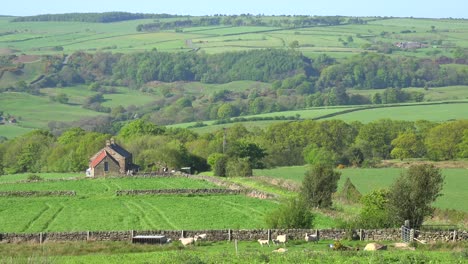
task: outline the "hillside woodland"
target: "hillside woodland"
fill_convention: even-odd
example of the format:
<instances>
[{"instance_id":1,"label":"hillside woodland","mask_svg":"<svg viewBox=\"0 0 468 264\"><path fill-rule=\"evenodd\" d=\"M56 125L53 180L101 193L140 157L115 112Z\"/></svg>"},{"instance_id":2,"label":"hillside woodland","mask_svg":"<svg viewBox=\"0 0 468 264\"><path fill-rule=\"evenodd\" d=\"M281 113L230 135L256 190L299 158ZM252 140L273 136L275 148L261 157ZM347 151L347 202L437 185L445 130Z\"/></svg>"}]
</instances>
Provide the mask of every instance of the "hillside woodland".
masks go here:
<instances>
[{"instance_id":1,"label":"hillside woodland","mask_svg":"<svg viewBox=\"0 0 468 264\"><path fill-rule=\"evenodd\" d=\"M213 169L217 176L252 176L252 169L308 164L325 159L334 166L340 165L372 167L383 159L409 159L420 158L434 160L451 160L459 158L468 158L468 121L464 120L439 123L424 121L399 121L384 119L364 124L357 122L349 124L339 120L323 121L313 121L309 120L285 122L274 124L265 129L247 130L242 124L236 124L228 129L200 135L188 129L178 128L167 128L139 119L126 124L119 132L117 138L134 156L134 162L141 166L141 171L156 171L161 166L174 168L189 167L198 172ZM102 147L106 139L113 136L105 133L85 131L81 128L72 128L57 136L43 130L37 130L0 144L0 172L9 174L27 172L78 172L86 170L89 158Z\"/></svg>"}]
</instances>

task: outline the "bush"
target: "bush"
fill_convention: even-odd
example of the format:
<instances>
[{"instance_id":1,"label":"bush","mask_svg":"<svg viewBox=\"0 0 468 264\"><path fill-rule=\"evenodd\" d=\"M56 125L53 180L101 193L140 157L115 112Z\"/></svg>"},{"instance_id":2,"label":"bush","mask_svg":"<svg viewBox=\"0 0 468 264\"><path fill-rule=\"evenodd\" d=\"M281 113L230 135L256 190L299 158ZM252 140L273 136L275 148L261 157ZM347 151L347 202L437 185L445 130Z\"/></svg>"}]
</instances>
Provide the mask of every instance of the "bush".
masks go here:
<instances>
[{"instance_id":1,"label":"bush","mask_svg":"<svg viewBox=\"0 0 468 264\"><path fill-rule=\"evenodd\" d=\"M29 176L28 174L27 181L40 181L44 179L38 175L34 174L30 174Z\"/></svg>"},{"instance_id":2,"label":"bush","mask_svg":"<svg viewBox=\"0 0 468 264\"><path fill-rule=\"evenodd\" d=\"M244 158L233 158L228 160L226 167L226 176L231 177L239 177L237 176L245 177L252 176L253 172L249 162L248 159Z\"/></svg>"},{"instance_id":3,"label":"bush","mask_svg":"<svg viewBox=\"0 0 468 264\"><path fill-rule=\"evenodd\" d=\"M291 198L288 200L283 201L279 208L267 215L265 219L268 227L276 229L279 228L291 229L294 228L313 228L313 221L314 217L308 208L307 204L303 200L296 198Z\"/></svg>"}]
</instances>

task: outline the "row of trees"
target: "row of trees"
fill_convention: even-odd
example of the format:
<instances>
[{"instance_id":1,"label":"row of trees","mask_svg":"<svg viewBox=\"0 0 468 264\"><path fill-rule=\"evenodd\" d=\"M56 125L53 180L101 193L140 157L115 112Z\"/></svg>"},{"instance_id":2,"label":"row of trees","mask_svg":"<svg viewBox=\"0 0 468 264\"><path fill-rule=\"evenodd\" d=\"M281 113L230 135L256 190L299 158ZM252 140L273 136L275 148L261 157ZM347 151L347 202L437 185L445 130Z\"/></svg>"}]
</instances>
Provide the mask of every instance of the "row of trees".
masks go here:
<instances>
[{"instance_id":1,"label":"row of trees","mask_svg":"<svg viewBox=\"0 0 468 264\"><path fill-rule=\"evenodd\" d=\"M101 13L76 13L54 14L48 14L32 16L18 17L11 20L11 22L17 22L58 21L88 22L95 23L107 23L123 21L131 20L144 19L155 19L170 18L177 17L177 15L161 14L145 14L139 13L117 12L105 12Z\"/></svg>"},{"instance_id":2,"label":"row of trees","mask_svg":"<svg viewBox=\"0 0 468 264\"><path fill-rule=\"evenodd\" d=\"M187 129L169 129L138 119L120 128L116 127L118 133L117 140L134 154L136 164L140 165L143 170L157 169L158 163L163 162L170 167L190 166L199 171L208 170L208 163L217 175L251 175L251 170L257 168L323 163L333 167L342 164L350 166L370 166L382 159L397 158L401 159L414 158L427 158L435 160L447 160L468 157L468 120L439 123L424 121L409 122L385 119L363 124L357 121L350 124L338 120L322 121L297 121L276 123L264 129L247 130L243 125L237 124L227 129L201 135L195 133ZM0 159L4 173L84 171L87 167L89 157L102 147L104 143L111 135L97 132L87 132L80 128L73 128L57 137L46 131L35 131L0 144ZM100 120L101 124L110 120Z\"/></svg>"},{"instance_id":3,"label":"row of trees","mask_svg":"<svg viewBox=\"0 0 468 264\"><path fill-rule=\"evenodd\" d=\"M141 53L123 54L116 54L99 52L95 54L91 54L80 52L75 53L70 56L67 66L49 67L49 72L42 82L42 86L53 86L57 84L63 86L96 82L109 85L125 85L135 88L144 87L146 83L153 81L173 82L178 81L198 81L206 83L224 83L242 80L248 80L266 82L273 82L274 89L295 89L300 94L309 94L319 91L323 92L335 88L377 89L390 88L421 87L431 87L468 84L468 69L464 67L454 67L443 64L436 60L393 57L371 53L365 53L351 57L339 62L323 54L315 59L310 59L293 50L265 49L239 52L229 52L217 54L193 53L170 53L151 51ZM55 65L56 60L51 57L51 64Z\"/></svg>"},{"instance_id":4,"label":"row of trees","mask_svg":"<svg viewBox=\"0 0 468 264\"><path fill-rule=\"evenodd\" d=\"M318 26L319 25L339 25L346 22L356 24L354 23L362 24L366 22L358 18L350 19L346 20L346 17L334 16L300 16L276 18L273 19L269 17L248 15L233 15L229 16L192 17L188 17L180 20L162 21L137 25L137 31L154 31L203 26L252 26L275 27L292 28Z\"/></svg>"}]
</instances>

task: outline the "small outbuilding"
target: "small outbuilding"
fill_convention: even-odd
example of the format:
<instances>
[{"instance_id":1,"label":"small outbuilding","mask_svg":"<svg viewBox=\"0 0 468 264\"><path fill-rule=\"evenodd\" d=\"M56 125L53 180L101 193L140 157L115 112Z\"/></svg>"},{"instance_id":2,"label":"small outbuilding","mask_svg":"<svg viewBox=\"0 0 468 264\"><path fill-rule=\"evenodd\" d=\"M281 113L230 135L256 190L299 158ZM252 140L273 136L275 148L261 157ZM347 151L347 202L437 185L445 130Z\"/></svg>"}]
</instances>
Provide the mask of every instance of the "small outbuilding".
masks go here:
<instances>
[{"instance_id":1,"label":"small outbuilding","mask_svg":"<svg viewBox=\"0 0 468 264\"><path fill-rule=\"evenodd\" d=\"M112 138L106 141L106 146L98 152L93 156L91 158L89 162L89 167L85 174L89 177L95 177L113 175L130 175L139 168L132 162L132 154L119 145L115 143L114 139Z\"/></svg>"}]
</instances>

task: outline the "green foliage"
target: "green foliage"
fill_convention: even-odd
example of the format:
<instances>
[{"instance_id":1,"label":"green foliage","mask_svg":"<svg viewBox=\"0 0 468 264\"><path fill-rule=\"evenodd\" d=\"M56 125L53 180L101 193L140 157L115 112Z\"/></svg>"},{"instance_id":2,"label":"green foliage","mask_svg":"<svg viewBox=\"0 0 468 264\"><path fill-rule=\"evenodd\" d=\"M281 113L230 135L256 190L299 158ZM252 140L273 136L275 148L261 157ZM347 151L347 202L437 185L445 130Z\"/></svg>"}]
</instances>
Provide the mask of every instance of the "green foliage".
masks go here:
<instances>
[{"instance_id":1,"label":"green foliage","mask_svg":"<svg viewBox=\"0 0 468 264\"><path fill-rule=\"evenodd\" d=\"M28 174L27 181L39 181L43 180L43 178L36 174L30 174L29 176Z\"/></svg>"},{"instance_id":2,"label":"green foliage","mask_svg":"<svg viewBox=\"0 0 468 264\"><path fill-rule=\"evenodd\" d=\"M229 177L245 177L252 176L252 169L249 162L248 158L231 158L227 161L226 168L226 176Z\"/></svg>"},{"instance_id":3,"label":"green foliage","mask_svg":"<svg viewBox=\"0 0 468 264\"><path fill-rule=\"evenodd\" d=\"M139 119L126 124L124 127L123 126L119 133L119 136L125 139L130 139L134 137L137 137L147 135L159 135L164 133L165 128L159 127L156 125L146 121Z\"/></svg>"},{"instance_id":4,"label":"green foliage","mask_svg":"<svg viewBox=\"0 0 468 264\"><path fill-rule=\"evenodd\" d=\"M383 228L389 228L395 226L394 218L392 216L388 208L389 204L388 203L389 191L384 189L377 189L362 197L361 202L363 206L358 217L357 224L360 228L376 229Z\"/></svg>"},{"instance_id":5,"label":"green foliage","mask_svg":"<svg viewBox=\"0 0 468 264\"><path fill-rule=\"evenodd\" d=\"M460 121L447 122L434 127L428 131L427 137L425 139L425 144L427 149L427 153L428 157L434 160L446 160L453 159L460 155L458 151L465 151L457 146L460 144L462 144L464 135L468 129L468 120L458 120Z\"/></svg>"},{"instance_id":6,"label":"green foliage","mask_svg":"<svg viewBox=\"0 0 468 264\"><path fill-rule=\"evenodd\" d=\"M271 212L265 216L265 220L268 228L276 228L274 229L283 228L313 228L313 223L314 215L310 211L305 201L301 199L297 198L291 198L282 202L277 210Z\"/></svg>"},{"instance_id":7,"label":"green foliage","mask_svg":"<svg viewBox=\"0 0 468 264\"><path fill-rule=\"evenodd\" d=\"M327 149L318 147L315 144L307 146L304 150L304 157L307 164L312 165L317 165L334 166L337 158L333 152L328 150Z\"/></svg>"},{"instance_id":8,"label":"green foliage","mask_svg":"<svg viewBox=\"0 0 468 264\"><path fill-rule=\"evenodd\" d=\"M341 173L333 170L332 167L322 164L318 164L310 167L305 176L302 184L301 191L301 196L304 201L310 207L327 208L332 206L332 196L334 192L336 192Z\"/></svg>"},{"instance_id":9,"label":"green foliage","mask_svg":"<svg viewBox=\"0 0 468 264\"><path fill-rule=\"evenodd\" d=\"M403 132L396 138L391 142L393 148L390 154L394 158L402 160L406 158L417 158L423 156L424 149L424 145L420 137L419 137L413 132Z\"/></svg>"},{"instance_id":10,"label":"green foliage","mask_svg":"<svg viewBox=\"0 0 468 264\"><path fill-rule=\"evenodd\" d=\"M340 192L336 194L336 198L337 198L344 202L351 203L357 203L361 199L362 195L357 189L351 181L349 177L347 177L345 182Z\"/></svg>"},{"instance_id":11,"label":"green foliage","mask_svg":"<svg viewBox=\"0 0 468 264\"><path fill-rule=\"evenodd\" d=\"M431 165L423 164L421 165L414 165L409 168L407 172L401 175L391 187L388 197L388 203L392 216L394 216L397 223L402 223L406 220L410 220L410 227L419 227L423 222L425 217L432 215L434 211L432 204L436 199L442 195L441 192L444 182L444 177L441 173L441 170Z\"/></svg>"},{"instance_id":12,"label":"green foliage","mask_svg":"<svg viewBox=\"0 0 468 264\"><path fill-rule=\"evenodd\" d=\"M215 176L226 176L227 172L227 170L228 156L224 154L220 153L213 153L208 157L207 161L213 171Z\"/></svg>"}]
</instances>

